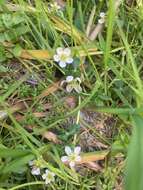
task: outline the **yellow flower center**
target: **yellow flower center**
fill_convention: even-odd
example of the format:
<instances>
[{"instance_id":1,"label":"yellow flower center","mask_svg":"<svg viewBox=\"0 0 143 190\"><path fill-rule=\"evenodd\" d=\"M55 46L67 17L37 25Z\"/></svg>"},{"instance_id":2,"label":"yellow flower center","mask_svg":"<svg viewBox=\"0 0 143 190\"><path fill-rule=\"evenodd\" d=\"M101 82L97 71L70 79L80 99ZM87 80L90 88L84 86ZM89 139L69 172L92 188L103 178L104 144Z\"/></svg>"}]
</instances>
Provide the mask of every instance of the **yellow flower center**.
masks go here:
<instances>
[{"instance_id":1,"label":"yellow flower center","mask_svg":"<svg viewBox=\"0 0 143 190\"><path fill-rule=\"evenodd\" d=\"M67 56L68 55L62 54L60 58L62 60L60 61L66 62Z\"/></svg>"},{"instance_id":2,"label":"yellow flower center","mask_svg":"<svg viewBox=\"0 0 143 190\"><path fill-rule=\"evenodd\" d=\"M42 164L41 160L36 160L34 164L37 168L39 168L43 165Z\"/></svg>"},{"instance_id":3,"label":"yellow flower center","mask_svg":"<svg viewBox=\"0 0 143 190\"><path fill-rule=\"evenodd\" d=\"M76 155L74 153L69 156L70 161L75 161L76 157Z\"/></svg>"}]
</instances>

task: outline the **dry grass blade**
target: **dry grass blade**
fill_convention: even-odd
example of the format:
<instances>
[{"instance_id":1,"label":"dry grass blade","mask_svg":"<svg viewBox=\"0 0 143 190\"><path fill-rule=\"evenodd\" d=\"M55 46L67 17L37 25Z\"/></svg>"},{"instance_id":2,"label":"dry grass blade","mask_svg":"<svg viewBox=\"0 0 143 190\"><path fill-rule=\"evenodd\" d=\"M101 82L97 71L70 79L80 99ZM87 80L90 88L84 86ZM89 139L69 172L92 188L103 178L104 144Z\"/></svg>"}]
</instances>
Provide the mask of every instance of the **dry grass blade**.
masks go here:
<instances>
[{"instance_id":1,"label":"dry grass blade","mask_svg":"<svg viewBox=\"0 0 143 190\"><path fill-rule=\"evenodd\" d=\"M89 34L89 39L92 41L94 41L101 32L104 26L104 24L102 24L98 23L93 30L93 32L92 30L90 36ZM115 11L118 12L118 8L119 8L122 2L122 0L117 0L115 3Z\"/></svg>"},{"instance_id":2,"label":"dry grass blade","mask_svg":"<svg viewBox=\"0 0 143 190\"><path fill-rule=\"evenodd\" d=\"M93 30L89 36L89 39L92 41L94 41L101 32L103 28L103 24L100 24L98 23L94 30Z\"/></svg>"},{"instance_id":3,"label":"dry grass blade","mask_svg":"<svg viewBox=\"0 0 143 190\"><path fill-rule=\"evenodd\" d=\"M20 58L29 59L48 59L52 58L52 53L46 50L23 50L21 53ZM82 57L89 55L103 54L101 53L103 52L97 52L97 48L95 47L88 47L88 49L86 49L86 51L80 46L76 47L71 48L74 54L75 53L78 51L78 54Z\"/></svg>"},{"instance_id":4,"label":"dry grass blade","mask_svg":"<svg viewBox=\"0 0 143 190\"><path fill-rule=\"evenodd\" d=\"M20 56L20 58L33 60L38 59L50 59L52 58L52 54L49 51L45 50L23 50ZM104 53L101 51L97 51L97 48L95 47L87 47L89 48L85 47L87 48L86 51L81 47L79 46L80 47L75 47L71 48L74 53L75 51L75 54L78 50L78 55L80 55L80 57L90 56L91 55L100 55ZM114 53L124 49L124 47L120 47L120 48L115 49L110 52L113 53Z\"/></svg>"},{"instance_id":5,"label":"dry grass blade","mask_svg":"<svg viewBox=\"0 0 143 190\"><path fill-rule=\"evenodd\" d=\"M23 50L21 53L20 57L26 59L42 59L40 58L44 59L48 59L51 58L50 52L46 50Z\"/></svg>"},{"instance_id":6,"label":"dry grass blade","mask_svg":"<svg viewBox=\"0 0 143 190\"><path fill-rule=\"evenodd\" d=\"M49 15L49 16L51 20L54 24L55 29L68 34L69 36L73 36L77 41L80 45L81 43L82 45L83 41L88 41L88 40L84 35L82 32L78 31L75 27L70 25L67 21L64 20L64 21L58 17L57 16Z\"/></svg>"},{"instance_id":7,"label":"dry grass blade","mask_svg":"<svg viewBox=\"0 0 143 190\"><path fill-rule=\"evenodd\" d=\"M87 26L86 31L86 36L88 37L90 33L92 26L95 13L96 9L96 7L94 6L91 12Z\"/></svg>"},{"instance_id":8,"label":"dry grass blade","mask_svg":"<svg viewBox=\"0 0 143 190\"><path fill-rule=\"evenodd\" d=\"M99 152L83 154L81 158L81 161L78 163L81 164L91 162L105 159L105 158L109 152L110 151L101 151Z\"/></svg>"}]
</instances>

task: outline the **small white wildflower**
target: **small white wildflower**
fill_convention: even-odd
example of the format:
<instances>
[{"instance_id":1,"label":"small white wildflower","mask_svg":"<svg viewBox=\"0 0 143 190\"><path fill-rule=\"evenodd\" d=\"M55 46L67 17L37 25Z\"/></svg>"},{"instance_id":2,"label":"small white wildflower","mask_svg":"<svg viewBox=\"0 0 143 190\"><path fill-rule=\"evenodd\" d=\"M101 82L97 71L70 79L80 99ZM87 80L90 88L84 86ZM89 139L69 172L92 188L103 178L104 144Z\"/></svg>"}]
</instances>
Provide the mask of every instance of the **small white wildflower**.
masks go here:
<instances>
[{"instance_id":1,"label":"small white wildflower","mask_svg":"<svg viewBox=\"0 0 143 190\"><path fill-rule=\"evenodd\" d=\"M100 24L104 24L105 22L105 14L106 13L102 12L100 14L100 19L98 19L98 23Z\"/></svg>"},{"instance_id":2,"label":"small white wildflower","mask_svg":"<svg viewBox=\"0 0 143 190\"><path fill-rule=\"evenodd\" d=\"M71 169L75 167L76 162L82 161L81 160L81 155L80 157L81 147L78 146L73 149L75 150L73 150L68 146L65 147L65 151L67 155L68 156L63 156L61 157L61 161L65 163L68 163L71 168Z\"/></svg>"},{"instance_id":3,"label":"small white wildflower","mask_svg":"<svg viewBox=\"0 0 143 190\"><path fill-rule=\"evenodd\" d=\"M8 116L7 112L3 111L0 111L0 120L6 118Z\"/></svg>"},{"instance_id":4,"label":"small white wildflower","mask_svg":"<svg viewBox=\"0 0 143 190\"><path fill-rule=\"evenodd\" d=\"M52 11L57 11L61 9L60 5L56 2L52 2L54 3L50 3L50 7Z\"/></svg>"},{"instance_id":5,"label":"small white wildflower","mask_svg":"<svg viewBox=\"0 0 143 190\"><path fill-rule=\"evenodd\" d=\"M32 169L31 170L31 174L34 175L40 175L41 172L40 171L41 168L43 168L43 163L42 159L39 159L35 160L29 161L29 167L30 165Z\"/></svg>"},{"instance_id":6,"label":"small white wildflower","mask_svg":"<svg viewBox=\"0 0 143 190\"><path fill-rule=\"evenodd\" d=\"M69 48L65 48L59 47L58 49L57 47L56 53L53 58L54 58L54 61L57 62L58 62L59 66L62 68L66 67L67 64L71 64L73 61L73 59L71 55L71 50Z\"/></svg>"},{"instance_id":7,"label":"small white wildflower","mask_svg":"<svg viewBox=\"0 0 143 190\"><path fill-rule=\"evenodd\" d=\"M71 92L74 90L78 93L79 93L83 90L82 89L80 85L81 83L81 79L78 77L74 78L73 76L67 76L65 81L64 79L61 83L61 86L63 86L63 84L66 84L66 91L70 93Z\"/></svg>"},{"instance_id":8,"label":"small white wildflower","mask_svg":"<svg viewBox=\"0 0 143 190\"><path fill-rule=\"evenodd\" d=\"M44 174L42 176L43 180L45 180L45 184L49 184L50 182L54 182L55 178L54 179L55 175L55 174L47 169L46 169Z\"/></svg>"},{"instance_id":9,"label":"small white wildflower","mask_svg":"<svg viewBox=\"0 0 143 190\"><path fill-rule=\"evenodd\" d=\"M105 13L103 12L101 12L100 15L101 18L105 18Z\"/></svg>"}]
</instances>

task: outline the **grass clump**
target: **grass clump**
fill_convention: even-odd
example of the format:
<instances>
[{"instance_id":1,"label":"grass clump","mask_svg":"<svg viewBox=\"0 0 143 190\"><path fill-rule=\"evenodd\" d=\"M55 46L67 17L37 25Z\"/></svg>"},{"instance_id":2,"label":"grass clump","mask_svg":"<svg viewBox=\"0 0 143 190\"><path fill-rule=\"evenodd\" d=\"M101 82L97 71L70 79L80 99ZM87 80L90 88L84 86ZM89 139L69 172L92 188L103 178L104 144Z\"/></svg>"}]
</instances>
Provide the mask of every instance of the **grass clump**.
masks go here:
<instances>
[{"instance_id":1,"label":"grass clump","mask_svg":"<svg viewBox=\"0 0 143 190\"><path fill-rule=\"evenodd\" d=\"M142 125L143 120L142 115L143 110L142 105L143 96L142 75L142 12L143 4L139 1L103 1L82 1L66 0L48 1L36 0L32 1L14 0L14 1L0 1L0 122L0 188L12 190L18 189L27 190L41 189L58 190L75 189L87 190L91 189L104 190L120 189L133 190L142 190L143 186L142 181Z\"/></svg>"}]
</instances>

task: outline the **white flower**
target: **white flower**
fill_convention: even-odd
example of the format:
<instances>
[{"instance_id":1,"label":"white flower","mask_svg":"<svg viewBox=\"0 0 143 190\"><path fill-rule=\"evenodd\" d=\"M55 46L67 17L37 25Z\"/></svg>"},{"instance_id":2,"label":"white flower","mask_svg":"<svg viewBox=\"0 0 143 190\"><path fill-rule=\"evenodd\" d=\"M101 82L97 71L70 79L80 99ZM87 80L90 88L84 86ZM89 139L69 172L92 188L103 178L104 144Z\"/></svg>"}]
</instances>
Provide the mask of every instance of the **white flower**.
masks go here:
<instances>
[{"instance_id":1,"label":"white flower","mask_svg":"<svg viewBox=\"0 0 143 190\"><path fill-rule=\"evenodd\" d=\"M3 111L0 111L0 120L6 118L8 116L7 112Z\"/></svg>"},{"instance_id":2,"label":"white flower","mask_svg":"<svg viewBox=\"0 0 143 190\"><path fill-rule=\"evenodd\" d=\"M73 58L71 56L71 50L69 48L65 48L59 47L58 49L57 47L56 53L53 58L55 62L58 62L59 66L62 68L66 67L67 64L71 64L73 62Z\"/></svg>"},{"instance_id":3,"label":"white flower","mask_svg":"<svg viewBox=\"0 0 143 190\"><path fill-rule=\"evenodd\" d=\"M56 2L52 2L54 3L50 3L50 11L57 11L61 9L60 5Z\"/></svg>"},{"instance_id":4,"label":"white flower","mask_svg":"<svg viewBox=\"0 0 143 190\"><path fill-rule=\"evenodd\" d=\"M30 165L32 169L31 170L31 174L34 175L40 175L40 169L43 167L43 163L42 159L39 159L35 160L29 161L29 167Z\"/></svg>"},{"instance_id":5,"label":"white flower","mask_svg":"<svg viewBox=\"0 0 143 190\"><path fill-rule=\"evenodd\" d=\"M47 169L46 169L44 174L42 176L43 180L45 180L45 184L49 184L49 183L54 181L55 180L54 176L56 175L52 172L51 172Z\"/></svg>"},{"instance_id":6,"label":"white flower","mask_svg":"<svg viewBox=\"0 0 143 190\"><path fill-rule=\"evenodd\" d=\"M73 149L75 150L73 150L68 146L65 147L65 151L67 155L68 156L63 156L61 157L61 161L65 163L68 163L71 168L75 168L74 167L76 163L77 162L81 161L80 153L81 151L81 147L78 146Z\"/></svg>"},{"instance_id":7,"label":"white flower","mask_svg":"<svg viewBox=\"0 0 143 190\"><path fill-rule=\"evenodd\" d=\"M98 19L98 23L100 24L104 24L105 20L105 14L106 13L102 12L100 14L100 19Z\"/></svg>"},{"instance_id":8,"label":"white flower","mask_svg":"<svg viewBox=\"0 0 143 190\"><path fill-rule=\"evenodd\" d=\"M103 12L101 12L100 15L101 18L105 18L105 13Z\"/></svg>"},{"instance_id":9,"label":"white flower","mask_svg":"<svg viewBox=\"0 0 143 190\"><path fill-rule=\"evenodd\" d=\"M73 76L68 76L67 75L66 80L64 80L61 82L61 86L63 86L63 84L66 84L66 91L70 93L71 92L74 90L78 93L79 93L83 90L82 89L80 85L81 83L81 79L78 77L75 78L75 80Z\"/></svg>"}]
</instances>

